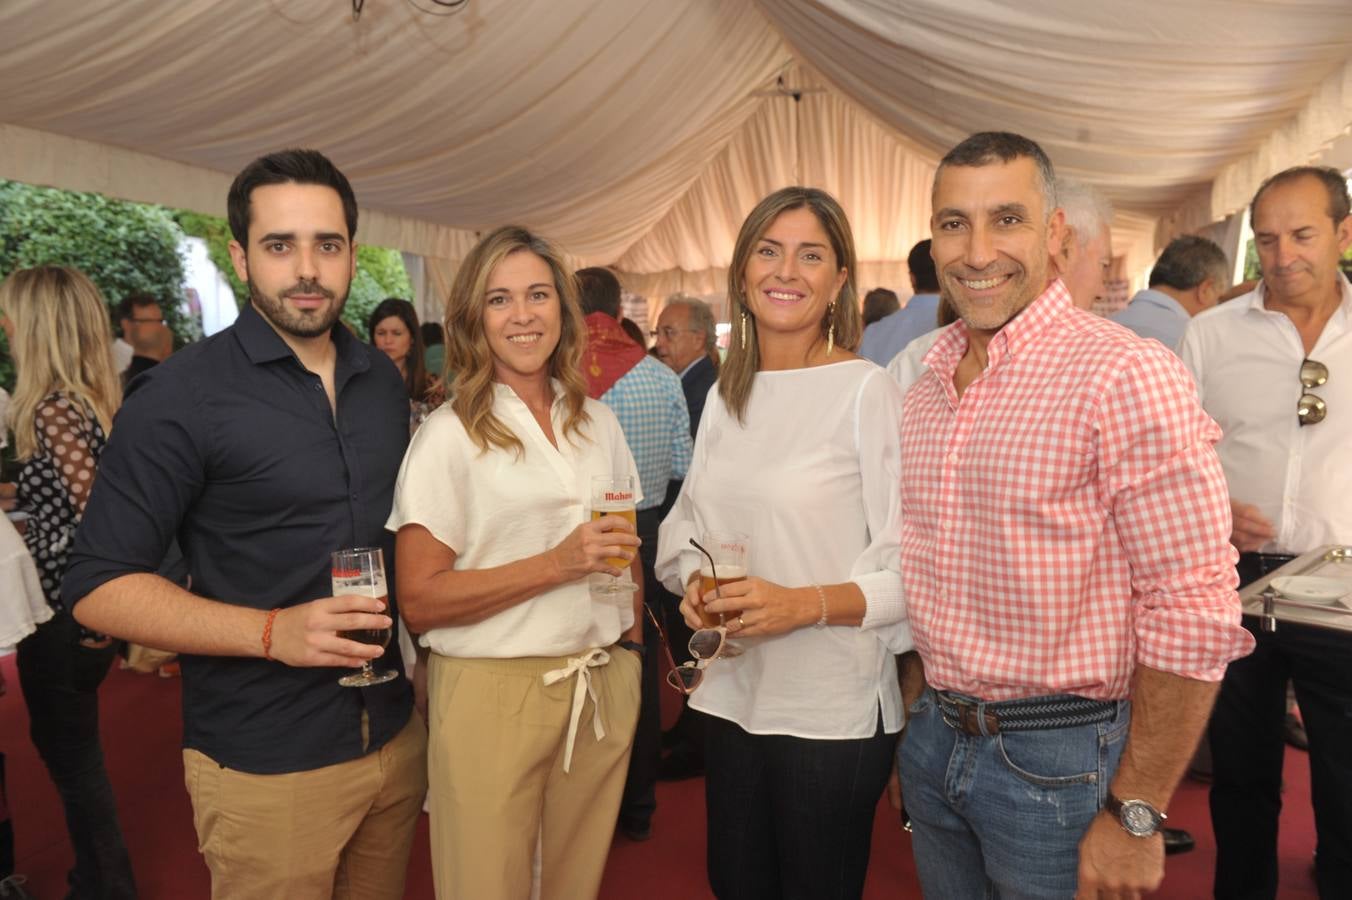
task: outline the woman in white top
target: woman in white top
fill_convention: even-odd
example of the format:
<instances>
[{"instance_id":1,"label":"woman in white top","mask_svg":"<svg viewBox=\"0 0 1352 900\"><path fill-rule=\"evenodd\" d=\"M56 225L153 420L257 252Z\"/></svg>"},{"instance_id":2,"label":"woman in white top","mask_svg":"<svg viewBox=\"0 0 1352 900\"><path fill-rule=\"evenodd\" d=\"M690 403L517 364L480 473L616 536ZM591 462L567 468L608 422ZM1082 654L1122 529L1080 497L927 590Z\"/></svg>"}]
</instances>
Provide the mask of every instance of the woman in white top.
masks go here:
<instances>
[{"instance_id":1,"label":"woman in white top","mask_svg":"<svg viewBox=\"0 0 1352 900\"><path fill-rule=\"evenodd\" d=\"M587 523L592 477L637 474L617 421L608 408L588 398L578 366L585 334L573 276L552 245L518 227L504 227L485 236L466 258L451 289L446 322L448 363L455 376L449 401L429 416L411 442L398 479L389 528L397 532L397 578L403 616L430 656L427 675L432 858L437 897L526 899L531 893L532 855L540 839L541 894L545 899L596 896L612 838L639 704L641 594L590 594L590 574L621 575L605 558L637 559L634 526L616 515Z\"/></svg>"},{"instance_id":2,"label":"woman in white top","mask_svg":"<svg viewBox=\"0 0 1352 900\"><path fill-rule=\"evenodd\" d=\"M853 354L861 333L850 226L836 200L818 190L793 186L763 199L742 225L728 274L732 333L728 355L703 413L689 474L674 508L661 527L657 570L669 588L684 595L681 608L688 625L699 628L698 607L731 614L727 628L743 655L714 660L690 705L710 716L706 739L709 878L719 898L855 898L863 889L874 811L892 768L892 753L903 719L894 655L911 648L898 566L901 394L883 370ZM722 588L723 600L700 596L698 573L702 557L688 542L708 531L738 532L750 535L749 578Z\"/></svg>"}]
</instances>

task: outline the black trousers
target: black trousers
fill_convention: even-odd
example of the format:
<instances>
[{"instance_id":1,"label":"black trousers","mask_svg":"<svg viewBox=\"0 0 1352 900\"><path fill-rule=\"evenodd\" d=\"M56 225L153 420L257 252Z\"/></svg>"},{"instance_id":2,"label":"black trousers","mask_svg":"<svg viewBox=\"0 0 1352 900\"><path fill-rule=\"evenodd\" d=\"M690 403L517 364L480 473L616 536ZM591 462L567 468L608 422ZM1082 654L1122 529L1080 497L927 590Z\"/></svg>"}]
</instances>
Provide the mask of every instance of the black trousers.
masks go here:
<instances>
[{"instance_id":1,"label":"black trousers","mask_svg":"<svg viewBox=\"0 0 1352 900\"><path fill-rule=\"evenodd\" d=\"M660 692L659 671L662 655L659 636L645 614L643 620L643 634L646 651L642 668L640 711L618 818L625 824L640 829L647 826L656 808L656 784L661 751ZM639 553L644 580L644 602L662 621L663 595L668 594L654 575L658 538L657 531L661 521L660 509L638 511L637 531L642 543Z\"/></svg>"},{"instance_id":2,"label":"black trousers","mask_svg":"<svg viewBox=\"0 0 1352 900\"><path fill-rule=\"evenodd\" d=\"M706 784L708 869L711 888L720 900L788 898L807 900L852 900L862 895L870 852L875 810L890 774L897 735L883 733L881 719L874 735L866 739L820 740L778 735L752 735L734 723L714 716L706 716Z\"/></svg>"},{"instance_id":3,"label":"black trousers","mask_svg":"<svg viewBox=\"0 0 1352 900\"><path fill-rule=\"evenodd\" d=\"M5 776L5 754L0 752L0 881L14 873L15 859L15 840L11 816L8 805Z\"/></svg>"},{"instance_id":4,"label":"black trousers","mask_svg":"<svg viewBox=\"0 0 1352 900\"><path fill-rule=\"evenodd\" d=\"M1244 618L1257 643L1253 654L1229 664L1208 730L1215 765L1209 803L1217 845L1215 892L1216 898L1276 898L1278 885L1277 840L1285 746L1283 728L1288 680L1293 684L1310 744L1311 791L1317 838L1316 877L1320 898L1352 898L1352 635L1282 622L1275 634L1263 633L1253 617ZM1241 582L1253 581L1253 572L1242 566Z\"/></svg>"},{"instance_id":5,"label":"black trousers","mask_svg":"<svg viewBox=\"0 0 1352 900\"><path fill-rule=\"evenodd\" d=\"M68 877L71 900L125 900L136 896L132 869L120 829L114 796L106 773L99 735L97 691L116 653L115 646L94 650L79 645L80 628L68 614L60 612L19 644L17 663L19 678L30 720L30 736L61 797L76 862Z\"/></svg>"}]
</instances>

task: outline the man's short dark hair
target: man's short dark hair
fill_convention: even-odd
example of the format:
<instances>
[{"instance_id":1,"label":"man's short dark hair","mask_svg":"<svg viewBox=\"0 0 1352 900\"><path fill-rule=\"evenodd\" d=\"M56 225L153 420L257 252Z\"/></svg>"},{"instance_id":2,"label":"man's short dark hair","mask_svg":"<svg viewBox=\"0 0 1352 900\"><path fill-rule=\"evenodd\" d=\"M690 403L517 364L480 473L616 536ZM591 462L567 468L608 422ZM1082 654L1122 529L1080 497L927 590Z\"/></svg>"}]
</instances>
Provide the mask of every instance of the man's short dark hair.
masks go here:
<instances>
[{"instance_id":1,"label":"man's short dark hair","mask_svg":"<svg viewBox=\"0 0 1352 900\"><path fill-rule=\"evenodd\" d=\"M1210 240L1200 236L1186 235L1175 238L1169 243L1150 272L1148 283L1151 288L1161 285L1184 291L1194 289L1210 277L1219 291L1228 286L1229 261L1220 247Z\"/></svg>"},{"instance_id":2,"label":"man's short dark hair","mask_svg":"<svg viewBox=\"0 0 1352 900\"><path fill-rule=\"evenodd\" d=\"M247 235L251 214L251 195L255 188L276 184L293 183L330 187L337 192L342 203L350 242L357 229L358 211L354 193L346 177L320 152L307 149L287 149L256 158L237 175L229 190L227 202L228 221L232 235L241 246L247 247Z\"/></svg>"},{"instance_id":3,"label":"man's short dark hair","mask_svg":"<svg viewBox=\"0 0 1352 900\"><path fill-rule=\"evenodd\" d=\"M1305 177L1315 178L1323 185L1328 195L1327 212L1336 227L1347 217L1351 206L1346 178L1336 168L1316 166L1299 166L1289 168L1269 177L1258 188L1250 205L1250 220L1252 221L1260 198L1271 187L1287 184Z\"/></svg>"},{"instance_id":4,"label":"man's short dark hair","mask_svg":"<svg viewBox=\"0 0 1352 900\"><path fill-rule=\"evenodd\" d=\"M607 269L599 267L579 269L576 274L579 286L581 306L585 316L599 311L618 320L620 316L621 300L621 287L615 275Z\"/></svg>"},{"instance_id":5,"label":"man's short dark hair","mask_svg":"<svg viewBox=\"0 0 1352 900\"><path fill-rule=\"evenodd\" d=\"M865 327L899 310L900 304L898 295L892 290L885 288L874 288L867 293L864 298L862 308L863 323Z\"/></svg>"},{"instance_id":6,"label":"man's short dark hair","mask_svg":"<svg viewBox=\"0 0 1352 900\"><path fill-rule=\"evenodd\" d=\"M1028 158L1034 161L1045 203L1045 212L1048 217L1056 207L1055 184L1055 175L1051 162L1040 146L1032 140L1017 134L1008 132L980 132L970 136L951 149L940 162L935 177L935 186L944 167L955 166L982 167L996 162L1009 163L1021 158Z\"/></svg>"},{"instance_id":7,"label":"man's short dark hair","mask_svg":"<svg viewBox=\"0 0 1352 900\"><path fill-rule=\"evenodd\" d=\"M151 295L138 293L128 295L122 299L117 308L117 316L119 320L135 318L135 310L160 305L159 299Z\"/></svg>"},{"instance_id":8,"label":"man's short dark hair","mask_svg":"<svg viewBox=\"0 0 1352 900\"><path fill-rule=\"evenodd\" d=\"M931 239L925 239L915 244L908 255L907 262L910 273L913 279L916 292L927 293L938 293L940 289L938 282L937 275L931 252L932 243Z\"/></svg>"}]
</instances>

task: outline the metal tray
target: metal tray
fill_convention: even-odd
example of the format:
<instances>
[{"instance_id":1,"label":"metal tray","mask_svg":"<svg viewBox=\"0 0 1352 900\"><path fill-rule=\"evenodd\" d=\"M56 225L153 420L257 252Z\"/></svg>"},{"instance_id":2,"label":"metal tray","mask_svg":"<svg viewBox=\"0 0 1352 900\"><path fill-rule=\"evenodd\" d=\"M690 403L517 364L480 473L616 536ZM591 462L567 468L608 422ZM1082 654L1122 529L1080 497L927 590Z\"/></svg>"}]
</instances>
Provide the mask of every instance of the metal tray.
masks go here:
<instances>
[{"instance_id":1,"label":"metal tray","mask_svg":"<svg viewBox=\"0 0 1352 900\"><path fill-rule=\"evenodd\" d=\"M1293 600L1282 595L1270 585L1273 579L1283 576L1320 576L1344 578L1352 582L1352 546L1340 545L1327 545L1304 554L1242 589L1239 593L1244 614L1258 615L1263 631L1275 633L1279 622L1289 622L1341 631L1352 632L1352 609L1340 606L1315 604Z\"/></svg>"}]
</instances>

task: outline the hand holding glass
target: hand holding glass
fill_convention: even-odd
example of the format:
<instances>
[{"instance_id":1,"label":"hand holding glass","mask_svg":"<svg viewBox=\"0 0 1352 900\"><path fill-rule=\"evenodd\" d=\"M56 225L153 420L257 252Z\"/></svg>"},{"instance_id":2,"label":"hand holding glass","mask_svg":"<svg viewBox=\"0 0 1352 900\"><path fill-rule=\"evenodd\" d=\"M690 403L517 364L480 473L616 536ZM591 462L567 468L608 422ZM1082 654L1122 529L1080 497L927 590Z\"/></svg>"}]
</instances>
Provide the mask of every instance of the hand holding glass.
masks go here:
<instances>
[{"instance_id":1,"label":"hand holding glass","mask_svg":"<svg viewBox=\"0 0 1352 900\"><path fill-rule=\"evenodd\" d=\"M702 537L704 543L691 542L705 557L700 569L701 586L700 603L697 611L706 630L726 625L727 621L740 618L742 612L737 610L718 612L708 610L706 604L710 599L722 599L720 589L725 585L746 580L748 573L749 537L744 534L729 532L707 532ZM730 641L725 641L722 648L722 655L730 657L741 654L740 646Z\"/></svg>"},{"instance_id":2,"label":"hand holding glass","mask_svg":"<svg viewBox=\"0 0 1352 900\"><path fill-rule=\"evenodd\" d=\"M636 507L633 476L596 476L592 480L591 520L595 521L607 515L621 516L636 527ZM595 588L598 592L607 594L627 592L634 589L634 585L622 576L611 576L606 583ZM630 560L622 557L613 557L606 560L607 565L625 571L630 565Z\"/></svg>"},{"instance_id":3,"label":"hand holding glass","mask_svg":"<svg viewBox=\"0 0 1352 900\"><path fill-rule=\"evenodd\" d=\"M382 551L378 548L355 548L336 551L331 554L331 583L333 596L349 595L368 596L379 599L388 609L388 591ZM347 675L339 679L340 686L367 687L391 681L399 676L394 669L376 673L369 660L363 662L361 672ZM386 647L391 639L391 628L338 631L338 636L349 640Z\"/></svg>"}]
</instances>

